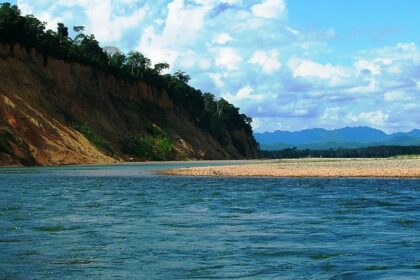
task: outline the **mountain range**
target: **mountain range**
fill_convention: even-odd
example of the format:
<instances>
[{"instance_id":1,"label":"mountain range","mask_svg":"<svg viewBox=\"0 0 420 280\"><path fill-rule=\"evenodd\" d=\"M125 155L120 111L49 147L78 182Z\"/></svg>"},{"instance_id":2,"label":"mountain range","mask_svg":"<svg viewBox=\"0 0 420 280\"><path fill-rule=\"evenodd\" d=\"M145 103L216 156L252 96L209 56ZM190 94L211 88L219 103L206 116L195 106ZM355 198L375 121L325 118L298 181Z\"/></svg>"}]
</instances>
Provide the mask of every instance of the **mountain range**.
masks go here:
<instances>
[{"instance_id":1,"label":"mountain range","mask_svg":"<svg viewBox=\"0 0 420 280\"><path fill-rule=\"evenodd\" d=\"M354 148L371 146L390 145L402 145L406 146L413 145L420 145L420 130L416 129L408 132L401 132L388 134L380 130L364 126L357 127L347 127L339 129L328 130L320 128L308 129L293 132L291 131L282 131L278 130L273 132L254 133L255 138L260 144L261 150L277 150L287 148L295 147L299 149L319 149L342 148Z\"/></svg>"}]
</instances>

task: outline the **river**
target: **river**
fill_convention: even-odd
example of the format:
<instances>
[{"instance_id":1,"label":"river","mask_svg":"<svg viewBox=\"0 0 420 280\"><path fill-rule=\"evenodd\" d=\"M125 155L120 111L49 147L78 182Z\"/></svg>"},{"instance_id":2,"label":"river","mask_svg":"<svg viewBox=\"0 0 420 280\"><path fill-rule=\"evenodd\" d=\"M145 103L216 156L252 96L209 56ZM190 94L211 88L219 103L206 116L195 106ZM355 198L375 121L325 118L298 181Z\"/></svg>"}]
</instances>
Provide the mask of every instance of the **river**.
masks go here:
<instances>
[{"instance_id":1,"label":"river","mask_svg":"<svg viewBox=\"0 0 420 280\"><path fill-rule=\"evenodd\" d=\"M13 168L0 168L0 279L188 279L192 278L299 279L415 279L420 271L420 179L340 179L168 177L154 174L155 170L178 166L207 165L212 163L170 164L139 164L104 166Z\"/></svg>"}]
</instances>

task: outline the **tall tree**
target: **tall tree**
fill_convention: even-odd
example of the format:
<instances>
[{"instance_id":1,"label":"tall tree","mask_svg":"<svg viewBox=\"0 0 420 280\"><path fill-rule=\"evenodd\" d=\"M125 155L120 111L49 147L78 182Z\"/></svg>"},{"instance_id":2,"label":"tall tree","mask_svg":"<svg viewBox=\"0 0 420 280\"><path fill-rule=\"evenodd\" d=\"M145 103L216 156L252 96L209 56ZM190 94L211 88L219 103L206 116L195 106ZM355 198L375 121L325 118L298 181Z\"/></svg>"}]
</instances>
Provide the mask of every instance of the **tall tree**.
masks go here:
<instances>
[{"instance_id":1,"label":"tall tree","mask_svg":"<svg viewBox=\"0 0 420 280\"><path fill-rule=\"evenodd\" d=\"M77 33L83 32L85 29L85 27L83 26L73 26L73 31Z\"/></svg>"},{"instance_id":2,"label":"tall tree","mask_svg":"<svg viewBox=\"0 0 420 280\"><path fill-rule=\"evenodd\" d=\"M150 59L146 58L142 53L136 51L132 51L128 53L127 62L131 70L131 74L139 74L150 68L151 64L151 63Z\"/></svg>"},{"instance_id":3,"label":"tall tree","mask_svg":"<svg viewBox=\"0 0 420 280\"><path fill-rule=\"evenodd\" d=\"M88 36L84 36L80 43L79 49L82 54L86 60L91 62L97 65L97 66L104 67L108 64L108 57L106 54L99 45L99 42L95 39L94 35L90 35Z\"/></svg>"},{"instance_id":4,"label":"tall tree","mask_svg":"<svg viewBox=\"0 0 420 280\"><path fill-rule=\"evenodd\" d=\"M118 69L122 69L125 64L127 60L126 56L122 53L117 51L117 52L113 53L115 54L109 55L109 63L111 67L114 67Z\"/></svg>"},{"instance_id":5,"label":"tall tree","mask_svg":"<svg viewBox=\"0 0 420 280\"><path fill-rule=\"evenodd\" d=\"M180 81L186 84L190 81L190 76L185 73L184 71L179 70L174 73L174 77L178 79Z\"/></svg>"},{"instance_id":6,"label":"tall tree","mask_svg":"<svg viewBox=\"0 0 420 280\"><path fill-rule=\"evenodd\" d=\"M165 69L169 69L170 65L167 63L158 63L154 65L154 70L159 74Z\"/></svg>"},{"instance_id":7,"label":"tall tree","mask_svg":"<svg viewBox=\"0 0 420 280\"><path fill-rule=\"evenodd\" d=\"M80 44L80 43L83 39L85 36L83 32L84 32L85 28L84 26L73 26L73 30L77 35L75 37L75 42L76 44Z\"/></svg>"},{"instance_id":8,"label":"tall tree","mask_svg":"<svg viewBox=\"0 0 420 280\"><path fill-rule=\"evenodd\" d=\"M18 42L20 37L21 38L26 34L23 34L23 22L20 16L21 12L16 5L12 5L9 3L0 4L0 39L10 42Z\"/></svg>"},{"instance_id":9,"label":"tall tree","mask_svg":"<svg viewBox=\"0 0 420 280\"><path fill-rule=\"evenodd\" d=\"M59 39L61 45L63 41L67 40L67 39L69 35L68 28L62 23L58 23L57 26L57 32Z\"/></svg>"}]
</instances>

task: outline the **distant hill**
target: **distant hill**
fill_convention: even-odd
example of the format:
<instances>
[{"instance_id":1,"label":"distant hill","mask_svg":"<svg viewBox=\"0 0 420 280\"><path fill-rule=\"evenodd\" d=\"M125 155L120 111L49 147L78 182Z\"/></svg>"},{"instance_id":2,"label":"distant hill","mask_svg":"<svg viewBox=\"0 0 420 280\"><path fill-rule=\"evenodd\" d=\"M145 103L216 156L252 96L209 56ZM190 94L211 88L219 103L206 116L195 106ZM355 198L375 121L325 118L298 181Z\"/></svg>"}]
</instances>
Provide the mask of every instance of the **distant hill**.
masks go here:
<instances>
[{"instance_id":1,"label":"distant hill","mask_svg":"<svg viewBox=\"0 0 420 280\"><path fill-rule=\"evenodd\" d=\"M392 134L387 134L380 130L363 126L357 127L347 127L339 129L329 130L320 128L308 129L294 132L288 131L279 131L259 133L254 133L255 138L260 144L262 150L276 150L293 147L300 149L319 149L342 148L354 148L371 146L390 145L402 145L406 146L413 145L420 145L420 130L416 129L406 133L400 132Z\"/></svg>"}]
</instances>

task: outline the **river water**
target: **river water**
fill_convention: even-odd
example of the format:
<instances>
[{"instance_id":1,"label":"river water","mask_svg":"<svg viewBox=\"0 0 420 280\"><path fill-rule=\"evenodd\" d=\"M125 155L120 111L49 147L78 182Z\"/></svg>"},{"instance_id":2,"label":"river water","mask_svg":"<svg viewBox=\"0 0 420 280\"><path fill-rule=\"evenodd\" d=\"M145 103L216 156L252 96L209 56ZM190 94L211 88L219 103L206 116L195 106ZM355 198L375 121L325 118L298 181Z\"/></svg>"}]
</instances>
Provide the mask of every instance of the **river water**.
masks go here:
<instances>
[{"instance_id":1,"label":"river water","mask_svg":"<svg viewBox=\"0 0 420 280\"><path fill-rule=\"evenodd\" d=\"M0 279L189 279L193 278L294 279L414 279L420 275L420 179L309 179L267 178L206 178L173 177L154 175L153 170L183 165L139 164L134 165L40 168L12 168L0 169Z\"/></svg>"}]
</instances>

